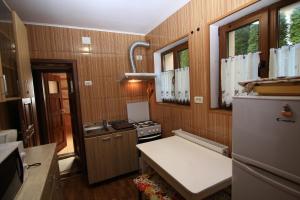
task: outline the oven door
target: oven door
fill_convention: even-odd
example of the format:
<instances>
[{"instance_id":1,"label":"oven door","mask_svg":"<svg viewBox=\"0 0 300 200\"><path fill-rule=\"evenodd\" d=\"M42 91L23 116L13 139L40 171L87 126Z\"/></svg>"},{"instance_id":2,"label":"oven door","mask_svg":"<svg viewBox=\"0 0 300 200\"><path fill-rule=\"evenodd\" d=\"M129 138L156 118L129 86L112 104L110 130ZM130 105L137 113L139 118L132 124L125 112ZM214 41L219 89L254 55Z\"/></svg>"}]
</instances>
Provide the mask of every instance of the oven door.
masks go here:
<instances>
[{"instance_id":1,"label":"oven door","mask_svg":"<svg viewBox=\"0 0 300 200\"><path fill-rule=\"evenodd\" d=\"M138 142L139 144L152 141L157 140L162 138L162 134L160 133L156 133L158 134L153 134L141 137L138 138Z\"/></svg>"}]
</instances>

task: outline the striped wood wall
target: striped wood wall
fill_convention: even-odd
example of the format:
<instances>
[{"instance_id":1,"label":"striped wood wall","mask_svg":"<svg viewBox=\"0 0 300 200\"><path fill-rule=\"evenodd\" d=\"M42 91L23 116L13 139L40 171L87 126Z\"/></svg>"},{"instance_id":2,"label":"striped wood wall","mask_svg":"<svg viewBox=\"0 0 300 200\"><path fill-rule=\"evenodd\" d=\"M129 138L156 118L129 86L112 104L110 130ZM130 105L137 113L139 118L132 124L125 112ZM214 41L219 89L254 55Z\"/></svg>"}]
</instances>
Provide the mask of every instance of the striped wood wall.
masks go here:
<instances>
[{"instance_id":1,"label":"striped wood wall","mask_svg":"<svg viewBox=\"0 0 300 200\"><path fill-rule=\"evenodd\" d=\"M192 0L188 4L166 20L148 34L146 35L146 39L151 41L151 49L147 51L148 65L150 71L154 71L153 64L153 52L183 37L188 35L189 39L190 67L191 99L195 96L204 96L204 104L194 104L192 101L191 106L178 106L167 104L160 104L155 102L154 95L151 100L151 111L153 120L161 122L166 135L170 135L172 130L180 128L224 144L231 146L231 127L232 121L231 112L219 110L210 110L209 107L209 30L209 24L254 2L253 0ZM196 30L200 27L200 31ZM194 33L190 34L192 30Z\"/></svg>"},{"instance_id":2,"label":"striped wood wall","mask_svg":"<svg viewBox=\"0 0 300 200\"><path fill-rule=\"evenodd\" d=\"M133 35L74 29L28 25L29 42L31 53L31 58L48 59L72 59L77 60L78 71L83 122L95 122L105 120L127 119L126 107L126 103L136 101L147 99L147 94L146 92L147 84L143 83L120 83L119 81L124 73L130 71L128 55L128 48L131 43L136 40L143 40L144 36ZM146 71L147 67L146 51L143 49L137 49L136 53L144 56L144 60L137 63L137 69L140 71ZM81 36L90 36L92 41L91 49L91 53L87 54L82 51L85 46L81 44ZM84 80L93 80L93 85L88 87L84 85Z\"/></svg>"}]
</instances>

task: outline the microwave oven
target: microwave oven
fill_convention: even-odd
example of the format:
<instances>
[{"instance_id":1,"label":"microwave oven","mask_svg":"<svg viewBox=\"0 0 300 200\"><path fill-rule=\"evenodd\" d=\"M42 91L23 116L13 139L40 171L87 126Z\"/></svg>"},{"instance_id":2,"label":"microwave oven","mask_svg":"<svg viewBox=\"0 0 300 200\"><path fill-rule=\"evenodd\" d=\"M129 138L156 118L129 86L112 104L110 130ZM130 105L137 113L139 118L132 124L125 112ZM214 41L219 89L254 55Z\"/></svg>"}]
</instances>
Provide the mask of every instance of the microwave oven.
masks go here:
<instances>
[{"instance_id":1,"label":"microwave oven","mask_svg":"<svg viewBox=\"0 0 300 200\"><path fill-rule=\"evenodd\" d=\"M23 164L22 147L23 146L21 142L9 142L11 143L0 144L0 186L1 184L0 191L0 199L6 200L13 199L15 199L14 198L21 187L24 180L24 169L25 169Z\"/></svg>"}]
</instances>

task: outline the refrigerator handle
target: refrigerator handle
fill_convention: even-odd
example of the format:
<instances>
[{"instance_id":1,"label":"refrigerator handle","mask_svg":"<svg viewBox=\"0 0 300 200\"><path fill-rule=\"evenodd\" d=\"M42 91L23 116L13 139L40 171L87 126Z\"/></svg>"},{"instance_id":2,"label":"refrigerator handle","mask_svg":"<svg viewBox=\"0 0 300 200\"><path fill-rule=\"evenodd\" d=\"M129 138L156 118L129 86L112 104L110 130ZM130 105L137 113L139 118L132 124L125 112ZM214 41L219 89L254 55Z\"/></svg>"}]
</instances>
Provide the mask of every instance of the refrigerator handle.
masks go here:
<instances>
[{"instance_id":1,"label":"refrigerator handle","mask_svg":"<svg viewBox=\"0 0 300 200\"><path fill-rule=\"evenodd\" d=\"M298 197L300 197L300 191L298 191L288 186L281 183L266 176L253 169L245 164L242 163L236 160L233 160L234 163L244 170L256 177L259 178L264 181L280 189L285 191Z\"/></svg>"}]
</instances>

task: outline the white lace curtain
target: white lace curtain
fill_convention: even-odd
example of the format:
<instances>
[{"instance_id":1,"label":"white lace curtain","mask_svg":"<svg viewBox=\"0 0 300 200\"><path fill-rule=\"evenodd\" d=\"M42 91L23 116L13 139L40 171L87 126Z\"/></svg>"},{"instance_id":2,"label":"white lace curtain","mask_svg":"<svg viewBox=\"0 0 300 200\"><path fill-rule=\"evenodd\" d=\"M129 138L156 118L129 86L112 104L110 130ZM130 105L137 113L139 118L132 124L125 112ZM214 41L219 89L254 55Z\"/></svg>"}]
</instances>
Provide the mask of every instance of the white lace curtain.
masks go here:
<instances>
[{"instance_id":1,"label":"white lace curtain","mask_svg":"<svg viewBox=\"0 0 300 200\"><path fill-rule=\"evenodd\" d=\"M273 78L289 76L300 76L300 43L298 43L298 44L290 46L284 46L280 48L276 49L272 48L273 49L270 49L269 72L269 78Z\"/></svg>"},{"instance_id":2,"label":"white lace curtain","mask_svg":"<svg viewBox=\"0 0 300 200\"><path fill-rule=\"evenodd\" d=\"M160 93L160 98L165 102L174 102L182 104L186 104L190 102L190 86L189 71L189 67L184 67L186 68L180 68L175 70L171 70L166 72L162 72L159 77L160 87L161 95Z\"/></svg>"},{"instance_id":3,"label":"white lace curtain","mask_svg":"<svg viewBox=\"0 0 300 200\"><path fill-rule=\"evenodd\" d=\"M246 55L242 55L236 56L221 60L221 78L222 100L222 104L228 108L232 103L233 96L243 95L243 88L237 82L249 80L254 80L258 79L258 70L260 59L259 52L254 53L250 53Z\"/></svg>"}]
</instances>

